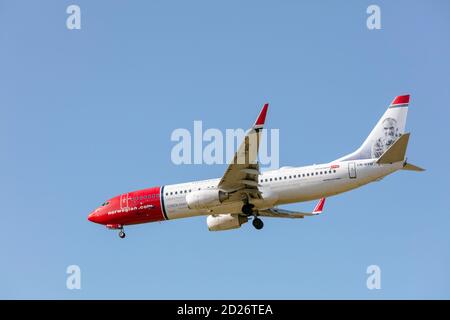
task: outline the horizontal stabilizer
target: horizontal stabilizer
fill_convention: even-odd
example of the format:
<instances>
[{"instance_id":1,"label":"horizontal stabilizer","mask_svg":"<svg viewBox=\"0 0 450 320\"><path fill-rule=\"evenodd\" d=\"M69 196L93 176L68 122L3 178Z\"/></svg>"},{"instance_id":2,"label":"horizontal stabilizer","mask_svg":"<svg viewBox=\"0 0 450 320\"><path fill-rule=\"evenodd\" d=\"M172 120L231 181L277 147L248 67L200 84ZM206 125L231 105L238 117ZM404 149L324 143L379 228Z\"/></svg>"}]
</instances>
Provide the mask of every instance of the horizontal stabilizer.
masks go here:
<instances>
[{"instance_id":1,"label":"horizontal stabilizer","mask_svg":"<svg viewBox=\"0 0 450 320\"><path fill-rule=\"evenodd\" d=\"M406 151L409 139L410 133L405 133L392 144L381 156L377 161L377 163L382 164L394 163L399 161L403 161L405 158Z\"/></svg>"},{"instance_id":2,"label":"horizontal stabilizer","mask_svg":"<svg viewBox=\"0 0 450 320\"><path fill-rule=\"evenodd\" d=\"M417 171L422 172L420 171L424 171L426 170L422 168L408 163L406 163L402 169L405 170L413 171Z\"/></svg>"}]
</instances>

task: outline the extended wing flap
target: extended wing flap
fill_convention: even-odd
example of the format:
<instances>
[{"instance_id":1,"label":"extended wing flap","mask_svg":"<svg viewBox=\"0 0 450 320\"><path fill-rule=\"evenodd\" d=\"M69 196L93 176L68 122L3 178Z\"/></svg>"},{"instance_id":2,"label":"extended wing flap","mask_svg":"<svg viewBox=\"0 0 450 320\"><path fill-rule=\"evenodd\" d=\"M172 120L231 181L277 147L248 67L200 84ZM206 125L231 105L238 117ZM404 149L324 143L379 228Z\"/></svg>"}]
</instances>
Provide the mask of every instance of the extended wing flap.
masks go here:
<instances>
[{"instance_id":1,"label":"extended wing flap","mask_svg":"<svg viewBox=\"0 0 450 320\"><path fill-rule=\"evenodd\" d=\"M258 212L260 216L272 217L285 218L303 218L306 216L314 216L319 214L322 213L326 198L321 198L317 204L312 212L302 212L286 210L287 209L275 208L275 207L270 209L260 210Z\"/></svg>"},{"instance_id":2,"label":"extended wing flap","mask_svg":"<svg viewBox=\"0 0 450 320\"><path fill-rule=\"evenodd\" d=\"M259 216L269 217L286 218L304 218L305 214L301 212L296 212L282 209L278 208L270 208L272 209L259 210L258 212Z\"/></svg>"}]
</instances>

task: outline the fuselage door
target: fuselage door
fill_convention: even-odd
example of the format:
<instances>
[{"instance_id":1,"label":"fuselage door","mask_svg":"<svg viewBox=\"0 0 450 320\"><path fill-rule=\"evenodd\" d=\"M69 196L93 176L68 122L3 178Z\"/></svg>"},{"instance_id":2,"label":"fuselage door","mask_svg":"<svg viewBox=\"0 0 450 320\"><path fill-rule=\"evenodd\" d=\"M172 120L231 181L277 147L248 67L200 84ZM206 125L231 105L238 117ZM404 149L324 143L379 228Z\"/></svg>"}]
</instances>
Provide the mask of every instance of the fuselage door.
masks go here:
<instances>
[{"instance_id":1,"label":"fuselage door","mask_svg":"<svg viewBox=\"0 0 450 320\"><path fill-rule=\"evenodd\" d=\"M120 208L123 209L128 208L128 193L124 194L122 194L120 198Z\"/></svg>"},{"instance_id":2,"label":"fuselage door","mask_svg":"<svg viewBox=\"0 0 450 320\"><path fill-rule=\"evenodd\" d=\"M349 174L349 178L352 179L356 178L357 177L356 170L356 166L355 162L350 162L348 165Z\"/></svg>"}]
</instances>

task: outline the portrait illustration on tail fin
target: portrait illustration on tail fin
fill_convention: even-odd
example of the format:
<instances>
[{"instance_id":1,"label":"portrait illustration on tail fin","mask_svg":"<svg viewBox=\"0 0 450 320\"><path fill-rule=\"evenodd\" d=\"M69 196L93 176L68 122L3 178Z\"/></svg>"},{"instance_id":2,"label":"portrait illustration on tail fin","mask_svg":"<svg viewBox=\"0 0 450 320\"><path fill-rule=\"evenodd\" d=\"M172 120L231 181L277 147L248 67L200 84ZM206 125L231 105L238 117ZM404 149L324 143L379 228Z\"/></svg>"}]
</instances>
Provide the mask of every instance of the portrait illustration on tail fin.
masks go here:
<instances>
[{"instance_id":1,"label":"portrait illustration on tail fin","mask_svg":"<svg viewBox=\"0 0 450 320\"><path fill-rule=\"evenodd\" d=\"M377 139L374 143L372 147L372 158L379 158L395 141L399 138L401 134L398 127L397 122L394 118L385 118L382 124L383 131L383 135Z\"/></svg>"}]
</instances>

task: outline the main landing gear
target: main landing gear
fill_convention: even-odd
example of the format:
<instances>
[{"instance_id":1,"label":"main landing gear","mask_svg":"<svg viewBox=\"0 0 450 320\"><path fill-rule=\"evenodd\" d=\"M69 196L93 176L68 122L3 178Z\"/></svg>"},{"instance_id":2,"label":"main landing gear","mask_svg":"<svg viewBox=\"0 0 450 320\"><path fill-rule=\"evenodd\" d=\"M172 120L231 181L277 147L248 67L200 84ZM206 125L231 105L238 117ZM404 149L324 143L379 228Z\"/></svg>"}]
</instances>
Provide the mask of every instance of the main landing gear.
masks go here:
<instances>
[{"instance_id":1,"label":"main landing gear","mask_svg":"<svg viewBox=\"0 0 450 320\"><path fill-rule=\"evenodd\" d=\"M247 203L243 205L242 209L241 209L244 214L248 216L253 216L253 220L252 223L255 228L255 229L260 230L262 229L264 225L263 221L259 218L258 218L257 214L258 213L253 210L254 206L253 204Z\"/></svg>"},{"instance_id":2,"label":"main landing gear","mask_svg":"<svg viewBox=\"0 0 450 320\"><path fill-rule=\"evenodd\" d=\"M249 203L245 204L244 204L241 210L242 210L243 213L248 216L254 215L253 209L254 205Z\"/></svg>"},{"instance_id":3,"label":"main landing gear","mask_svg":"<svg viewBox=\"0 0 450 320\"><path fill-rule=\"evenodd\" d=\"M255 228L255 229L260 230L262 229L264 225L263 221L259 218L255 216L252 222L252 223Z\"/></svg>"}]
</instances>

